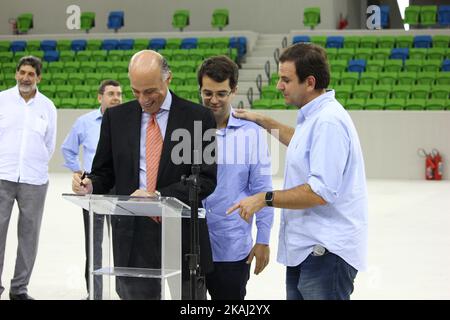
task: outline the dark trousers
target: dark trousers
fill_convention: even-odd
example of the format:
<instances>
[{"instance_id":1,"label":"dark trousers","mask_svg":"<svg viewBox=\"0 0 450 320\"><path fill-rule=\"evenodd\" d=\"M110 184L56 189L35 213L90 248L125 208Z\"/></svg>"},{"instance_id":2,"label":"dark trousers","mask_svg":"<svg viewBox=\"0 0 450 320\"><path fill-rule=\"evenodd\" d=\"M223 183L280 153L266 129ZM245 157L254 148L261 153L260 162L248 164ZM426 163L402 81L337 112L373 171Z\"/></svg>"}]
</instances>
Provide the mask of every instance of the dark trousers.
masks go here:
<instances>
[{"instance_id":1,"label":"dark trousers","mask_svg":"<svg viewBox=\"0 0 450 320\"><path fill-rule=\"evenodd\" d=\"M94 214L94 270L102 267L102 247L103 235L104 215ZM89 281L89 211L83 209L84 234L85 236L85 251L86 255L85 270L85 275L86 285L88 293L90 292ZM103 285L102 276L94 276L94 300L102 300L102 295Z\"/></svg>"},{"instance_id":2,"label":"dark trousers","mask_svg":"<svg viewBox=\"0 0 450 320\"><path fill-rule=\"evenodd\" d=\"M250 276L250 264L246 264L247 258L234 262L214 262L214 271L206 275L206 286L212 300L244 300L246 293L246 286Z\"/></svg>"}]
</instances>

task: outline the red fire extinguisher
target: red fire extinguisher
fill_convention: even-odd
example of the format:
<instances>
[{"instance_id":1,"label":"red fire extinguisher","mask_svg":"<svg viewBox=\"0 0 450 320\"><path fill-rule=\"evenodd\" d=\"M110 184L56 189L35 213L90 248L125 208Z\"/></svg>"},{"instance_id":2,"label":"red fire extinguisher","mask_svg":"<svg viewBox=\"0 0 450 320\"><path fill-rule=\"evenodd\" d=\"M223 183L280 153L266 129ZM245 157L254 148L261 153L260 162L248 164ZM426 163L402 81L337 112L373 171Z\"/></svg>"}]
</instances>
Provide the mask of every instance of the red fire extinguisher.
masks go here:
<instances>
[{"instance_id":1,"label":"red fire extinguisher","mask_svg":"<svg viewBox=\"0 0 450 320\"><path fill-rule=\"evenodd\" d=\"M433 155L430 153L426 153L426 152L423 148L419 148L421 149L418 149L418 153L420 156L425 157L425 176L426 180L434 180L435 178L435 172L436 166L435 164Z\"/></svg>"},{"instance_id":2,"label":"red fire extinguisher","mask_svg":"<svg viewBox=\"0 0 450 320\"><path fill-rule=\"evenodd\" d=\"M433 161L435 166L434 177L435 180L442 180L443 170L443 165L442 158L438 150L437 149L433 149L432 151Z\"/></svg>"}]
</instances>

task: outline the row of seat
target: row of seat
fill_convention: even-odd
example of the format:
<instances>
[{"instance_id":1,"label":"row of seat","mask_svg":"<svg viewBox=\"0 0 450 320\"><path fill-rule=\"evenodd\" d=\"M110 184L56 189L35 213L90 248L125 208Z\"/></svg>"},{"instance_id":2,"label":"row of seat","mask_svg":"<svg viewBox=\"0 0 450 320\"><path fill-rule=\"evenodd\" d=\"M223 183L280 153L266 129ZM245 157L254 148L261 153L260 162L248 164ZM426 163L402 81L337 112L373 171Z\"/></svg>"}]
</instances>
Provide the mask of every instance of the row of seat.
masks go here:
<instances>
[{"instance_id":1,"label":"row of seat","mask_svg":"<svg viewBox=\"0 0 450 320\"><path fill-rule=\"evenodd\" d=\"M420 25L428 27L437 25L438 24L441 26L450 26L450 5L409 5L405 9L404 23L412 25Z\"/></svg>"},{"instance_id":2,"label":"row of seat","mask_svg":"<svg viewBox=\"0 0 450 320\"><path fill-rule=\"evenodd\" d=\"M343 48L339 49L335 48L326 48L327 58L330 60L340 59L345 60L357 59L372 60L400 59L404 60L409 59L443 59L450 56L450 48L444 48L434 47L432 48L360 48Z\"/></svg>"},{"instance_id":3,"label":"row of seat","mask_svg":"<svg viewBox=\"0 0 450 320\"><path fill-rule=\"evenodd\" d=\"M351 110L431 110L450 110L450 100L446 99L405 99L401 98L395 99L386 99L382 98L370 99L352 98L346 99L340 98L339 101L346 109ZM252 109L270 109L275 110L298 109L294 106L289 106L285 104L284 99L259 99L252 102Z\"/></svg>"},{"instance_id":4,"label":"row of seat","mask_svg":"<svg viewBox=\"0 0 450 320\"><path fill-rule=\"evenodd\" d=\"M423 60L409 59L404 61L392 59L386 60L371 60L367 61L362 59L357 60L351 60L347 62L346 60L330 60L329 63L331 72L341 72L345 71L352 72L363 73L367 71L378 71L393 72L410 71L414 72L421 71L441 71L446 72L450 71L450 59L441 60L437 59L429 60Z\"/></svg>"},{"instance_id":5,"label":"row of seat","mask_svg":"<svg viewBox=\"0 0 450 320\"><path fill-rule=\"evenodd\" d=\"M293 37L292 43L307 42L311 42L319 45L325 48L396 48L424 48L437 47L448 48L450 44L450 35L415 35L406 35L392 36L388 35L378 36L328 36L318 36L298 35Z\"/></svg>"}]
</instances>

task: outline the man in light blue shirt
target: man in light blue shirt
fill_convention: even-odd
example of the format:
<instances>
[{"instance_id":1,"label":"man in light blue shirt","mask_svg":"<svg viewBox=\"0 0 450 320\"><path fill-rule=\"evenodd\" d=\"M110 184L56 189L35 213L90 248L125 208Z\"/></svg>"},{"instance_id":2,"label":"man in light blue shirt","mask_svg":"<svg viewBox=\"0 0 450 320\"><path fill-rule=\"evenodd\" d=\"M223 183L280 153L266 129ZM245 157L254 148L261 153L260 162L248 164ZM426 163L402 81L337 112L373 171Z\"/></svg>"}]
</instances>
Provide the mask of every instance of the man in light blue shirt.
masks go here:
<instances>
[{"instance_id":1,"label":"man in light blue shirt","mask_svg":"<svg viewBox=\"0 0 450 320\"><path fill-rule=\"evenodd\" d=\"M326 91L330 78L329 67L324 50L316 45L301 43L287 48L280 57L278 89L282 91L287 104L295 105L299 108L296 128L291 128L265 116L244 111L236 111L236 116L252 120L278 136L280 141L287 146L284 190L257 194L241 201L230 208L227 212L232 212L237 209L242 218L247 220L256 212L267 206L283 207L279 235L278 261L287 266L286 277L287 299L349 299L353 289L353 283L358 270L366 269L368 217L367 191L363 156L357 132L349 115L334 96L334 91Z\"/></svg>"},{"instance_id":2,"label":"man in light blue shirt","mask_svg":"<svg viewBox=\"0 0 450 320\"><path fill-rule=\"evenodd\" d=\"M122 103L122 92L120 83L114 80L104 80L100 85L98 91L98 101L101 107L78 118L62 144L61 149L65 161L63 165L75 173L91 172L93 159L96 151L100 133L100 128L103 115L106 109L118 105ZM100 266L102 257L101 252L101 247L103 235L103 230L104 216L95 214L94 217L94 247L95 257L94 266ZM86 285L89 293L89 212L83 209L83 214L85 237L85 250L86 254L85 273ZM94 278L94 299L101 299L102 285L101 276ZM80 145L83 149L83 162L81 167L79 157Z\"/></svg>"},{"instance_id":3,"label":"man in light blue shirt","mask_svg":"<svg viewBox=\"0 0 450 320\"><path fill-rule=\"evenodd\" d=\"M52 101L38 91L37 86L41 79L42 64L38 58L31 56L25 56L18 61L15 77L18 85L5 91L0 92L0 296L4 290L1 280L8 227L15 200L19 208L18 229L18 244L14 275L9 292L9 299L14 300L32 300L27 290L37 253L40 229L48 185L48 163L55 149L57 116L56 109Z\"/></svg>"},{"instance_id":4,"label":"man in light blue shirt","mask_svg":"<svg viewBox=\"0 0 450 320\"><path fill-rule=\"evenodd\" d=\"M198 71L198 80L203 104L213 111L217 125L217 157L218 161L217 186L213 194L203 200L209 231L214 263L214 271L206 275L206 285L212 300L244 300L246 293L246 285L250 275L250 263L256 258L255 274L262 272L269 262L269 246L270 232L273 222L273 208L263 208L258 214L256 219L257 233L256 242L253 246L252 231L252 218L248 223L241 219L238 214L227 215L226 211L233 203L256 193L272 190L271 167L267 144L265 138L266 132L253 122L235 118L231 113L231 102L237 90L238 68L236 64L226 56L215 56L204 61Z\"/></svg>"}]
</instances>

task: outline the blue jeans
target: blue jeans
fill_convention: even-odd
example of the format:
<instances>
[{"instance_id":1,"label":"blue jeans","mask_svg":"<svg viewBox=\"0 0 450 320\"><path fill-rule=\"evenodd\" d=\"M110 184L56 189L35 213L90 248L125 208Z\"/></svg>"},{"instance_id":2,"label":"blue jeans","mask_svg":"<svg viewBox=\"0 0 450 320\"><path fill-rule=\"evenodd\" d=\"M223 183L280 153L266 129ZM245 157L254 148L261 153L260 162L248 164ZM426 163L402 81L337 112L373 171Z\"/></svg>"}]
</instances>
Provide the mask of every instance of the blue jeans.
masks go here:
<instances>
[{"instance_id":1,"label":"blue jeans","mask_svg":"<svg viewBox=\"0 0 450 320\"><path fill-rule=\"evenodd\" d=\"M287 300L349 300L354 288L353 283L358 271L337 255L327 251L323 256L315 256L311 254L300 265L293 267L287 267L286 274L286 286Z\"/></svg>"}]
</instances>

